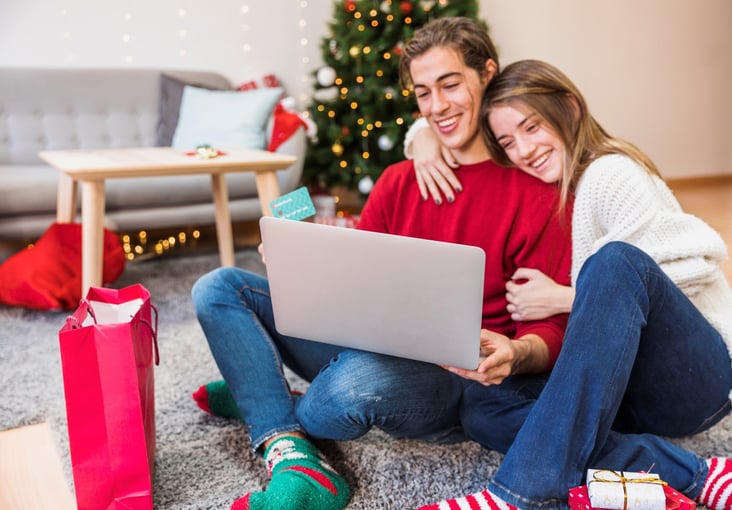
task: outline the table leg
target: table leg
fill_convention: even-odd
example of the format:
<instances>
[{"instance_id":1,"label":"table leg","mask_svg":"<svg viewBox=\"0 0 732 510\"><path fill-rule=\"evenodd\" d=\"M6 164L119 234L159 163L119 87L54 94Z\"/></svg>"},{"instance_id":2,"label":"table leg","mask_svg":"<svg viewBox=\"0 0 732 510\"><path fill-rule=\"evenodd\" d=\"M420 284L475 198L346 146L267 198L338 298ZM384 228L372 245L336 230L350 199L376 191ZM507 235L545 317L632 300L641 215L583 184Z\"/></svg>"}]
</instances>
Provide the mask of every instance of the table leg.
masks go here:
<instances>
[{"instance_id":1,"label":"table leg","mask_svg":"<svg viewBox=\"0 0 732 510\"><path fill-rule=\"evenodd\" d=\"M270 171L262 172L256 172L255 176L258 195L260 201L260 205L263 215L267 216L271 216L270 202L280 196L280 188L275 169Z\"/></svg>"},{"instance_id":2,"label":"table leg","mask_svg":"<svg viewBox=\"0 0 732 510\"><path fill-rule=\"evenodd\" d=\"M225 174L211 173L212 183L212 189L213 201L215 209L215 219L219 253L222 266L235 266L233 235L229 204L229 200Z\"/></svg>"},{"instance_id":3,"label":"table leg","mask_svg":"<svg viewBox=\"0 0 732 510\"><path fill-rule=\"evenodd\" d=\"M77 190L76 181L66 173L60 172L57 193L57 223L72 223L75 218L76 208Z\"/></svg>"},{"instance_id":4,"label":"table leg","mask_svg":"<svg viewBox=\"0 0 732 510\"><path fill-rule=\"evenodd\" d=\"M105 192L104 181L82 181L82 296L85 296L90 286L101 286L103 273L103 251L104 241L103 236L105 208Z\"/></svg>"}]
</instances>

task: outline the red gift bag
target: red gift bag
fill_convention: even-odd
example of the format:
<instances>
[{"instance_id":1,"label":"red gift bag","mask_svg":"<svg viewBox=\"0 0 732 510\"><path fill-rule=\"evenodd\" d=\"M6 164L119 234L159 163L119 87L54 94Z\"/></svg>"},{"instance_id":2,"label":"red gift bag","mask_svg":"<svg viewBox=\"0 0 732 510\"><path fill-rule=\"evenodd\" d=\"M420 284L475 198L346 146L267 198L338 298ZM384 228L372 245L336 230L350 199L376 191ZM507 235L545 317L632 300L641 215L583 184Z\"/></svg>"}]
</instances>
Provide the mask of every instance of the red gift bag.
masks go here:
<instances>
[{"instance_id":1,"label":"red gift bag","mask_svg":"<svg viewBox=\"0 0 732 510\"><path fill-rule=\"evenodd\" d=\"M59 339L72 469L78 510L153 509L152 482L155 448L154 363L159 364L157 344L157 311L150 301L150 294L142 285L137 284L122 289L90 288L86 296L59 332Z\"/></svg>"}]
</instances>

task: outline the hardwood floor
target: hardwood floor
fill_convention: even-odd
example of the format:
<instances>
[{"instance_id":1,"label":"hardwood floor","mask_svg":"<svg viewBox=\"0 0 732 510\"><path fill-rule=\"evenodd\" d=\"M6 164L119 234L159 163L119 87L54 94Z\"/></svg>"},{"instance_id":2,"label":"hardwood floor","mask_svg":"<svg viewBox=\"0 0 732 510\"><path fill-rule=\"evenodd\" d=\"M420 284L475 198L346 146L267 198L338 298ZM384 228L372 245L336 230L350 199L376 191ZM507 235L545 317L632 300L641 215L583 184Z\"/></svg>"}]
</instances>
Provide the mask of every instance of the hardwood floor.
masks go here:
<instances>
[{"instance_id":1,"label":"hardwood floor","mask_svg":"<svg viewBox=\"0 0 732 510\"><path fill-rule=\"evenodd\" d=\"M670 181L669 185L684 209L684 210L697 216L704 220L712 227L720 233L727 245L730 257L721 265L728 279L732 283L732 176L701 179Z\"/></svg>"},{"instance_id":2,"label":"hardwood floor","mask_svg":"<svg viewBox=\"0 0 732 510\"><path fill-rule=\"evenodd\" d=\"M48 425L44 423L15 429L0 431L0 510L39 510L43 509L66 510L74 510L76 506L63 472L61 464L56 452Z\"/></svg>"},{"instance_id":3,"label":"hardwood floor","mask_svg":"<svg viewBox=\"0 0 732 510\"><path fill-rule=\"evenodd\" d=\"M37 510L43 508L53 508L59 510L71 510L75 507L46 423L12 430L0 431L0 510ZM702 218L720 233L732 252L732 175L731 177L684 181L673 181L669 183L685 210ZM728 280L732 283L732 260L727 260L723 265Z\"/></svg>"}]
</instances>

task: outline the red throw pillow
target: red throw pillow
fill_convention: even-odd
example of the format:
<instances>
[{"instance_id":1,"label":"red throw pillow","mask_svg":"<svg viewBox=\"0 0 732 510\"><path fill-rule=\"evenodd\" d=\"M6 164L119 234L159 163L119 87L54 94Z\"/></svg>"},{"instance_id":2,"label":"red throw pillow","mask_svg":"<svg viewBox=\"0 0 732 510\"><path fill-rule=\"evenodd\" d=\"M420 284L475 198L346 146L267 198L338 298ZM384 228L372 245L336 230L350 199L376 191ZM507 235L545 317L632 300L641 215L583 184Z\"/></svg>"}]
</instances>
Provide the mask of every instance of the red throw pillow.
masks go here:
<instances>
[{"instance_id":1,"label":"red throw pillow","mask_svg":"<svg viewBox=\"0 0 732 510\"><path fill-rule=\"evenodd\" d=\"M53 223L33 246L25 249L9 257L0 267L0 303L40 310L71 310L77 307L81 298L81 225L74 223ZM113 283L124 271L126 260L120 239L114 232L104 229L103 265L103 284Z\"/></svg>"}]
</instances>

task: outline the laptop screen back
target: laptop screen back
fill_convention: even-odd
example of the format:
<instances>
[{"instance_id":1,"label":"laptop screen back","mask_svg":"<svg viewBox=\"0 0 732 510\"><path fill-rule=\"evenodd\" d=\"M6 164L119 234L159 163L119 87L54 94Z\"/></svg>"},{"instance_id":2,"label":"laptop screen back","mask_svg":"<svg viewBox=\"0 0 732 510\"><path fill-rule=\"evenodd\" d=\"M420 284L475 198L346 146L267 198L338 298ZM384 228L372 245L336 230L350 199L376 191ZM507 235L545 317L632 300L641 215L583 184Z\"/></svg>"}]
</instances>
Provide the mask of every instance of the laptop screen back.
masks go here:
<instances>
[{"instance_id":1,"label":"laptop screen back","mask_svg":"<svg viewBox=\"0 0 732 510\"><path fill-rule=\"evenodd\" d=\"M485 252L476 247L268 217L262 217L260 223L265 260L277 331L285 335L418 360L473 369L478 366L485 262Z\"/></svg>"}]
</instances>

